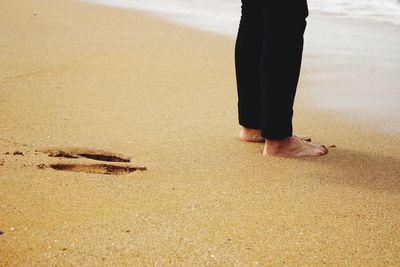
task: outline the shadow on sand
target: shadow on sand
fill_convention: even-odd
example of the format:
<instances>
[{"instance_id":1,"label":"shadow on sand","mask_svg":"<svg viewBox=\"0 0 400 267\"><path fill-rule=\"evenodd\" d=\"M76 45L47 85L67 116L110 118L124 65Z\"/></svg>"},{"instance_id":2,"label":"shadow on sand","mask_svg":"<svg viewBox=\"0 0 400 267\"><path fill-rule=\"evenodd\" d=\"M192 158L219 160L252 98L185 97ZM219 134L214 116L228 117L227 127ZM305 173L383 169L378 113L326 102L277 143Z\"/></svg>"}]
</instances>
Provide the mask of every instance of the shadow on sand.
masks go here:
<instances>
[{"instance_id":1,"label":"shadow on sand","mask_svg":"<svg viewBox=\"0 0 400 267\"><path fill-rule=\"evenodd\" d=\"M396 194L400 193L400 159L395 157L386 156L379 154L367 153L363 151L357 151L338 148L330 149L330 150L328 155L312 161L323 170L320 177L321 181L329 183L342 184L345 186L355 186L374 191L385 191ZM309 161L311 158L296 159L302 161Z\"/></svg>"}]
</instances>

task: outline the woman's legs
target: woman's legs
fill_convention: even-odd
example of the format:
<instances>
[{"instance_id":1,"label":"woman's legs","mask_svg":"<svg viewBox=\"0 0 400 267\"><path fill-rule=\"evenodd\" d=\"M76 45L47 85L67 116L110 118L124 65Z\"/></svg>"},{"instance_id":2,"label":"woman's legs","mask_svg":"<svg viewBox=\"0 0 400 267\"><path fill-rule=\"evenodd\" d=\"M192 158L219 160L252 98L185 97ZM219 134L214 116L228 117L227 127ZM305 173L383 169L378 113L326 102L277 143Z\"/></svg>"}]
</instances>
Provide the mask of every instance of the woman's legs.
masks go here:
<instances>
[{"instance_id":1,"label":"woman's legs","mask_svg":"<svg viewBox=\"0 0 400 267\"><path fill-rule=\"evenodd\" d=\"M308 14L306 1L301 1L305 6L294 5L284 2L269 3L263 0L242 0L242 14L235 49L235 56L238 98L239 124L245 127L240 136L243 141L261 141L265 138L264 154L279 156L314 156L326 154L327 150L325 146L305 142L302 138L292 135L292 126L293 106L300 70L303 46L303 35L306 25L305 18Z\"/></svg>"}]
</instances>

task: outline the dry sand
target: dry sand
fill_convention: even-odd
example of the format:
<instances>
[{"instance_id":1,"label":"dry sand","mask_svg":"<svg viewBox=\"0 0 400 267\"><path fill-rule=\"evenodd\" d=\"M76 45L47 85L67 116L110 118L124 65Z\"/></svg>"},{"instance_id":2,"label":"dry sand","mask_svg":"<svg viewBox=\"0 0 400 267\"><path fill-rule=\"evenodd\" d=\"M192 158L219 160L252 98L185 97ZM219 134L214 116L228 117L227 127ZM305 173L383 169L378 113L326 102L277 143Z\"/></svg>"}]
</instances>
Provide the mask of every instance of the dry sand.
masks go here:
<instances>
[{"instance_id":1,"label":"dry sand","mask_svg":"<svg viewBox=\"0 0 400 267\"><path fill-rule=\"evenodd\" d=\"M3 0L0 5L0 131L0 231L0 265L176 265L323 265L394 266L400 264L400 149L400 136L379 134L341 120L333 113L317 112L306 105L301 96L307 89L307 78L302 78L295 107L295 132L312 137L313 141L335 146L326 157L300 159L268 158L261 155L263 144L239 143L233 61L233 39L189 29L140 13L97 6L73 1L49 0ZM104 164L116 166L147 167L145 171L135 171L125 175L111 175L114 169ZM87 164L70 168L81 172L60 171L49 168L49 164ZM115 160L114 153L121 159L130 158L131 162L106 162L93 159L93 155L104 155L103 160ZM68 158L48 157L62 150Z\"/></svg>"}]
</instances>

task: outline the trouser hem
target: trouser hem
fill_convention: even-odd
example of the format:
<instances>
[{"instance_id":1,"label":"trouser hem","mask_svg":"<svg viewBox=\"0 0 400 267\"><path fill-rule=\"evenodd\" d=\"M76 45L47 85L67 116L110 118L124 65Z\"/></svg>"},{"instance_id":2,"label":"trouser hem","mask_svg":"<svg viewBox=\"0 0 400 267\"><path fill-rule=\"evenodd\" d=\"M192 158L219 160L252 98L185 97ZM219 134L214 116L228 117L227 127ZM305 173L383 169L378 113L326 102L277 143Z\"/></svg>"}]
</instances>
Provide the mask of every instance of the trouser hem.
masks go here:
<instances>
[{"instance_id":1,"label":"trouser hem","mask_svg":"<svg viewBox=\"0 0 400 267\"><path fill-rule=\"evenodd\" d=\"M239 121L239 125L243 126L243 127L251 129L255 129L260 130L260 128L261 128L259 124L254 123L250 123Z\"/></svg>"},{"instance_id":2,"label":"trouser hem","mask_svg":"<svg viewBox=\"0 0 400 267\"><path fill-rule=\"evenodd\" d=\"M284 139L293 135L293 131L292 130L282 131L277 133L273 133L261 130L261 136L266 139L271 140L280 140Z\"/></svg>"}]
</instances>

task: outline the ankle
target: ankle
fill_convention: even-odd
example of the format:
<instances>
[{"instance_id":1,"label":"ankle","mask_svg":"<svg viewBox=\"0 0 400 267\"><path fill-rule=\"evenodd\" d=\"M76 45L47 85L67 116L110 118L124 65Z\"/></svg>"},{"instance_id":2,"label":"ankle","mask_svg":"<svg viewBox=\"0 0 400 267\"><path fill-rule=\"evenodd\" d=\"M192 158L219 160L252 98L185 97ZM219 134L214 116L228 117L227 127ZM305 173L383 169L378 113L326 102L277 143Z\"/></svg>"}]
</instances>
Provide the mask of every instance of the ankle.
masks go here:
<instances>
[{"instance_id":1,"label":"ankle","mask_svg":"<svg viewBox=\"0 0 400 267\"><path fill-rule=\"evenodd\" d=\"M255 134L259 135L260 133L260 129L256 129L248 128L243 127L241 132L245 134L249 134L251 135Z\"/></svg>"}]
</instances>

